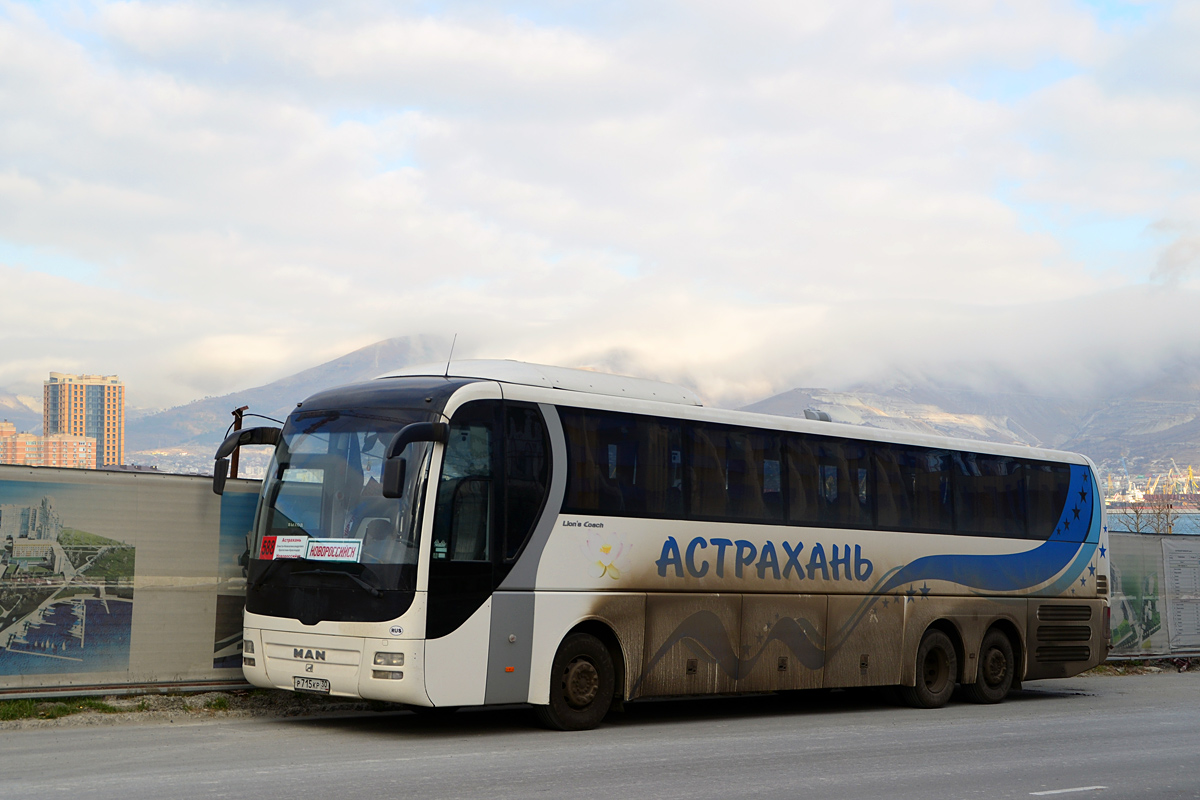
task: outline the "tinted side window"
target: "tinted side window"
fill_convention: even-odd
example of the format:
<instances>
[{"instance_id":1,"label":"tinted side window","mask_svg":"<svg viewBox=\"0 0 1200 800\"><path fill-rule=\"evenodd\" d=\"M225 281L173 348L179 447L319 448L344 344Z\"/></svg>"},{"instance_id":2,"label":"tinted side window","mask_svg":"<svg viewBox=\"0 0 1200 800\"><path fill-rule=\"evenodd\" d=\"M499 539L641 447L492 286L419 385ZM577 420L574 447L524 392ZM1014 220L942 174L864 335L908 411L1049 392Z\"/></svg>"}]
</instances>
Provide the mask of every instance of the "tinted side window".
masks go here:
<instances>
[{"instance_id":1,"label":"tinted side window","mask_svg":"<svg viewBox=\"0 0 1200 800\"><path fill-rule=\"evenodd\" d=\"M861 442L805 436L788 440L789 494L789 520L796 523L868 528L873 526L873 500L869 448Z\"/></svg>"},{"instance_id":2,"label":"tinted side window","mask_svg":"<svg viewBox=\"0 0 1200 800\"><path fill-rule=\"evenodd\" d=\"M506 404L505 415L505 487L506 495L505 512L506 520L503 556L507 561L516 557L535 526L545 498L549 477L549 453L545 427L540 413L536 407Z\"/></svg>"},{"instance_id":3,"label":"tinted side window","mask_svg":"<svg viewBox=\"0 0 1200 800\"><path fill-rule=\"evenodd\" d=\"M1024 476L1020 462L1015 458L971 453L954 453L956 531L961 534L1015 538L1024 538L1026 534L1026 502Z\"/></svg>"},{"instance_id":4,"label":"tinted side window","mask_svg":"<svg viewBox=\"0 0 1200 800\"><path fill-rule=\"evenodd\" d=\"M875 450L878 499L878 523L880 527L941 533L953 533L953 497L951 489L950 451L892 445L876 445Z\"/></svg>"},{"instance_id":5,"label":"tinted side window","mask_svg":"<svg viewBox=\"0 0 1200 800\"><path fill-rule=\"evenodd\" d=\"M718 425L693 424L689 427L690 449L689 460L691 516L699 518L717 518L753 521L783 520L782 485L782 463L780 438L774 434Z\"/></svg>"},{"instance_id":6,"label":"tinted side window","mask_svg":"<svg viewBox=\"0 0 1200 800\"><path fill-rule=\"evenodd\" d=\"M661 517L679 517L682 513L682 449L680 424L671 421L645 417L563 408L560 413L568 446L568 482L565 507L568 512Z\"/></svg>"},{"instance_id":7,"label":"tinted side window","mask_svg":"<svg viewBox=\"0 0 1200 800\"><path fill-rule=\"evenodd\" d=\"M1028 501L1028 537L1035 539L1046 540L1053 534L1068 500L1070 477L1070 466L1063 464L1054 464L1027 460L1024 464ZM1069 527L1060 538L1065 538L1069 541L1083 541L1084 530L1073 530ZM1072 524L1069 518L1066 524Z\"/></svg>"},{"instance_id":8,"label":"tinted side window","mask_svg":"<svg viewBox=\"0 0 1200 800\"><path fill-rule=\"evenodd\" d=\"M714 426L692 425L689 430L689 447L688 472L690 488L689 507L691 516L703 518L723 518L728 516L729 508L727 489L725 438L722 431Z\"/></svg>"}]
</instances>

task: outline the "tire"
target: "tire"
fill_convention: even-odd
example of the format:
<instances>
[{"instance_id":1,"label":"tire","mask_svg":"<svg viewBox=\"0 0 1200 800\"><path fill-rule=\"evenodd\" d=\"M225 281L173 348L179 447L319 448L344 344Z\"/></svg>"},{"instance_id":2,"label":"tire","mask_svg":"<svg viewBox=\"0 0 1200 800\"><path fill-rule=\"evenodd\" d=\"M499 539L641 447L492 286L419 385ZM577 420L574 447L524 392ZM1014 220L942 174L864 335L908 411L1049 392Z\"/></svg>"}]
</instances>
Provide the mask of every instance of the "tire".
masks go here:
<instances>
[{"instance_id":1,"label":"tire","mask_svg":"<svg viewBox=\"0 0 1200 800\"><path fill-rule=\"evenodd\" d=\"M1015 659L1012 645L1007 635L997 629L990 629L981 642L977 681L964 687L966 697L973 702L984 704L998 703L1005 699L1013 685L1015 674Z\"/></svg>"},{"instance_id":2,"label":"tire","mask_svg":"<svg viewBox=\"0 0 1200 800\"><path fill-rule=\"evenodd\" d=\"M957 656L953 645L947 634L935 629L929 629L923 636L916 655L916 686L900 686L900 696L907 705L916 708L939 708L946 705L955 689L957 673Z\"/></svg>"},{"instance_id":3,"label":"tire","mask_svg":"<svg viewBox=\"0 0 1200 800\"><path fill-rule=\"evenodd\" d=\"M549 705L535 707L540 721L548 728L565 731L589 730L598 726L611 707L615 690L614 665L607 648L600 640L586 633L576 633L567 637L558 648L552 665Z\"/></svg>"}]
</instances>

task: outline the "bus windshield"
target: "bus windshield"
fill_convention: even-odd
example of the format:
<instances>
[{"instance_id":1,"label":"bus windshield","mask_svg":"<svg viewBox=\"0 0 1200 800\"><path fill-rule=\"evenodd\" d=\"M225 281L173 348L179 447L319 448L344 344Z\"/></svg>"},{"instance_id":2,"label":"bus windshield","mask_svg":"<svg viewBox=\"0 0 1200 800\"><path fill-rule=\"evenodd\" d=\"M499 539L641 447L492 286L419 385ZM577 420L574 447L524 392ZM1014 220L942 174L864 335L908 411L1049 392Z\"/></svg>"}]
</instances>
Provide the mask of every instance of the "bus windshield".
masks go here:
<instances>
[{"instance_id":1,"label":"bus windshield","mask_svg":"<svg viewBox=\"0 0 1200 800\"><path fill-rule=\"evenodd\" d=\"M402 498L383 498L381 488L385 449L395 433L410 422L427 421L431 416L419 412L382 415L337 410L308 412L291 417L266 478L256 526L255 554L261 559L275 560L313 557L306 545L311 540L353 540L336 560L385 565L415 565L418 550L417 489L423 479L430 446L423 442L410 445L403 454L407 464Z\"/></svg>"}]
</instances>

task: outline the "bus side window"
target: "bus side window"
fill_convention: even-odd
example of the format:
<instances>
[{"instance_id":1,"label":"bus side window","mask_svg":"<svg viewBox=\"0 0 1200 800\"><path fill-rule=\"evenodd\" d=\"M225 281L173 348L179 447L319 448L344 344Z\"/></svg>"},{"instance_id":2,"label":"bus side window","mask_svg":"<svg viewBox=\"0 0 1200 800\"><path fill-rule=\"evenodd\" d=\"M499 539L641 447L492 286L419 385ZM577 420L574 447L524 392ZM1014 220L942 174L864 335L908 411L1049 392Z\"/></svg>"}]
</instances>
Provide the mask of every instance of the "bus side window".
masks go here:
<instances>
[{"instance_id":1,"label":"bus side window","mask_svg":"<svg viewBox=\"0 0 1200 800\"><path fill-rule=\"evenodd\" d=\"M1024 467L1026 490L1028 501L1028 538L1044 540L1051 538L1067 504L1070 478L1070 466L1063 464L1053 464L1044 462L1026 461ZM1067 541L1083 541L1086 532L1081 524L1074 529L1069 528L1059 536Z\"/></svg>"},{"instance_id":2,"label":"bus side window","mask_svg":"<svg viewBox=\"0 0 1200 800\"><path fill-rule=\"evenodd\" d=\"M781 498L780 441L778 436L765 432L732 429L728 431L726 441L726 473L728 485L729 516L749 521L757 521L782 519L783 509Z\"/></svg>"},{"instance_id":3,"label":"bus side window","mask_svg":"<svg viewBox=\"0 0 1200 800\"><path fill-rule=\"evenodd\" d=\"M948 451L895 445L880 445L875 448L878 473L879 512L879 526L899 529L938 533L953 533L953 497L951 491L950 455Z\"/></svg>"},{"instance_id":4,"label":"bus side window","mask_svg":"<svg viewBox=\"0 0 1200 800\"><path fill-rule=\"evenodd\" d=\"M949 451L922 448L910 451L910 459L912 466L912 484L914 488L917 512L915 521L918 528L928 532L953 533L953 495L951 489L951 464Z\"/></svg>"},{"instance_id":5,"label":"bus side window","mask_svg":"<svg viewBox=\"0 0 1200 800\"><path fill-rule=\"evenodd\" d=\"M568 445L568 483L565 506L571 513L622 513L624 509L624 498L616 483L617 463L619 459L619 450L614 443L607 441L610 437L605 425L607 416L578 409L560 408L559 412Z\"/></svg>"},{"instance_id":6,"label":"bus side window","mask_svg":"<svg viewBox=\"0 0 1200 800\"><path fill-rule=\"evenodd\" d=\"M1015 458L965 452L954 454L956 532L960 534L1018 538L1025 538L1026 514L1025 488L1020 464Z\"/></svg>"},{"instance_id":7,"label":"bus side window","mask_svg":"<svg viewBox=\"0 0 1200 800\"><path fill-rule=\"evenodd\" d=\"M506 404L505 421L505 485L506 497L505 512L506 520L503 553L504 559L510 561L516 558L535 526L546 495L549 476L549 452L545 426L540 413L536 407L511 404Z\"/></svg>"},{"instance_id":8,"label":"bus side window","mask_svg":"<svg viewBox=\"0 0 1200 800\"><path fill-rule=\"evenodd\" d=\"M717 426L695 423L690 426L691 439L690 458L690 510L693 517L706 518L714 517L721 518L729 516L729 483L727 473L726 439L725 430Z\"/></svg>"},{"instance_id":9,"label":"bus side window","mask_svg":"<svg viewBox=\"0 0 1200 800\"><path fill-rule=\"evenodd\" d=\"M682 517L683 468L682 427L678 422L655 418L578 409L560 408L559 412L568 444L568 483L564 507L567 513L592 513L674 518Z\"/></svg>"},{"instance_id":10,"label":"bus side window","mask_svg":"<svg viewBox=\"0 0 1200 800\"><path fill-rule=\"evenodd\" d=\"M870 477L869 447L859 442L811 436L789 438L788 446L790 483L789 521L844 527L872 528L874 501Z\"/></svg>"},{"instance_id":11,"label":"bus side window","mask_svg":"<svg viewBox=\"0 0 1200 800\"><path fill-rule=\"evenodd\" d=\"M818 502L819 466L811 437L801 436L792 436L787 442L788 486L788 521L794 523L814 523L819 521Z\"/></svg>"},{"instance_id":12,"label":"bus side window","mask_svg":"<svg viewBox=\"0 0 1200 800\"><path fill-rule=\"evenodd\" d=\"M643 485L644 513L649 516L677 518L681 517L683 508L682 487L682 434L680 425L671 421L643 418L638 421L638 442L640 473L639 479Z\"/></svg>"}]
</instances>

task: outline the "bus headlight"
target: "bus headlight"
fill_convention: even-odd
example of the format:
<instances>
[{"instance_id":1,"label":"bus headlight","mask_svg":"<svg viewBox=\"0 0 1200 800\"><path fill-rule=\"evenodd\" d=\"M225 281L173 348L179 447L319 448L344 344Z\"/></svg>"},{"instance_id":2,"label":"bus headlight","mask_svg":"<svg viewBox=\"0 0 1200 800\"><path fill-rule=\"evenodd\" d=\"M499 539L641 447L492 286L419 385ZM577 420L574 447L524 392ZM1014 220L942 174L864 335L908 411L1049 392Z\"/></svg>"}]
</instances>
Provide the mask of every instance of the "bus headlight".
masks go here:
<instances>
[{"instance_id":1,"label":"bus headlight","mask_svg":"<svg viewBox=\"0 0 1200 800\"><path fill-rule=\"evenodd\" d=\"M378 652L374 656L374 665L383 666L404 666L404 653Z\"/></svg>"},{"instance_id":2,"label":"bus headlight","mask_svg":"<svg viewBox=\"0 0 1200 800\"><path fill-rule=\"evenodd\" d=\"M254 657L247 656L243 655L243 666L254 667L256 666L256 662Z\"/></svg>"},{"instance_id":3,"label":"bus headlight","mask_svg":"<svg viewBox=\"0 0 1200 800\"><path fill-rule=\"evenodd\" d=\"M372 676L374 679L395 680L403 679L403 671L398 671L372 670Z\"/></svg>"},{"instance_id":4,"label":"bus headlight","mask_svg":"<svg viewBox=\"0 0 1200 800\"><path fill-rule=\"evenodd\" d=\"M254 648L254 644L252 640L244 639L243 642L243 652L247 654L254 654L255 650Z\"/></svg>"}]
</instances>

